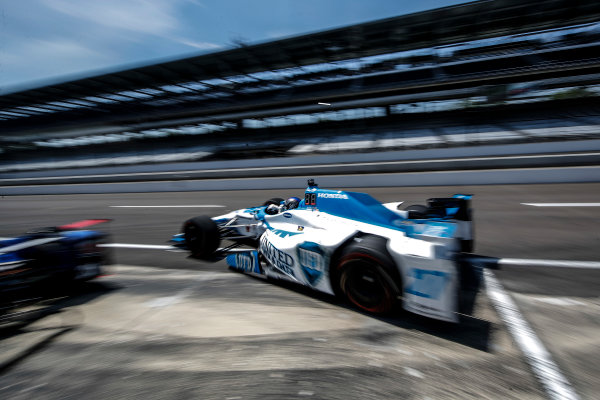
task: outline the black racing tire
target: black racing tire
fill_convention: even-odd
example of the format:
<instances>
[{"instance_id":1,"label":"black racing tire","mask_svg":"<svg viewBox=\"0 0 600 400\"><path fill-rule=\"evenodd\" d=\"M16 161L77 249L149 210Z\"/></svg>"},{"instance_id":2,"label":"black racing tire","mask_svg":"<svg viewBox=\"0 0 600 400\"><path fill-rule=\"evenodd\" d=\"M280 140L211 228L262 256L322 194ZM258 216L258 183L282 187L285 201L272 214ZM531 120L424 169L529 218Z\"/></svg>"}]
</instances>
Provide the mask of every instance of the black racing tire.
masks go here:
<instances>
[{"instance_id":1,"label":"black racing tire","mask_svg":"<svg viewBox=\"0 0 600 400\"><path fill-rule=\"evenodd\" d=\"M387 251L384 238L373 236L363 236L348 243L341 252L335 267L339 291L343 294L347 301L363 311L374 314L389 314L394 308L402 289L401 281L394 262Z\"/></svg>"},{"instance_id":2,"label":"black racing tire","mask_svg":"<svg viewBox=\"0 0 600 400\"><path fill-rule=\"evenodd\" d=\"M421 205L411 205L407 207L404 210L408 212L408 218L411 219L423 219L427 218L428 208L427 206Z\"/></svg>"},{"instance_id":3,"label":"black racing tire","mask_svg":"<svg viewBox=\"0 0 600 400\"><path fill-rule=\"evenodd\" d=\"M282 198L271 198L263 203L263 206L275 205L278 206L283 202L286 201Z\"/></svg>"},{"instance_id":4,"label":"black racing tire","mask_svg":"<svg viewBox=\"0 0 600 400\"><path fill-rule=\"evenodd\" d=\"M221 241L218 226L209 216L199 216L190 219L185 222L182 229L184 236L186 245L191 252L192 257L204 260L210 260L219 246Z\"/></svg>"}]
</instances>

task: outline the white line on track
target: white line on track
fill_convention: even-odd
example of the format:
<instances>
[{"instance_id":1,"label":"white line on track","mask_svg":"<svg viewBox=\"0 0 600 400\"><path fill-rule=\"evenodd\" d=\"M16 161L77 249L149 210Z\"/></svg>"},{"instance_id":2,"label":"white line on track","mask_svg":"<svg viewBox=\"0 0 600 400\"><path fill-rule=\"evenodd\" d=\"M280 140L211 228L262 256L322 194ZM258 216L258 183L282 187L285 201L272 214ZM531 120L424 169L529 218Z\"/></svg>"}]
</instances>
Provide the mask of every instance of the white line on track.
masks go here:
<instances>
[{"instance_id":1,"label":"white line on track","mask_svg":"<svg viewBox=\"0 0 600 400\"><path fill-rule=\"evenodd\" d=\"M537 207L600 207L600 203L522 203L520 204L525 205Z\"/></svg>"},{"instance_id":2,"label":"white line on track","mask_svg":"<svg viewBox=\"0 0 600 400\"><path fill-rule=\"evenodd\" d=\"M174 247L169 245L156 245L136 244L114 243L110 243L104 244L99 245L100 247L119 248L143 249L168 250L173 250L178 249Z\"/></svg>"},{"instance_id":3,"label":"white line on track","mask_svg":"<svg viewBox=\"0 0 600 400\"><path fill-rule=\"evenodd\" d=\"M569 268L600 269L600 261L583 261L561 260L526 259L508 258L498 258L500 259L481 257L470 257L466 259L472 263L495 264L503 266L541 267Z\"/></svg>"},{"instance_id":4,"label":"white line on track","mask_svg":"<svg viewBox=\"0 0 600 400\"><path fill-rule=\"evenodd\" d=\"M223 208L227 206L221 205L119 205L115 206L109 206L115 208Z\"/></svg>"},{"instance_id":5,"label":"white line on track","mask_svg":"<svg viewBox=\"0 0 600 400\"><path fill-rule=\"evenodd\" d=\"M569 382L552 359L550 354L543 345L529 325L522 316L514 302L504 290L499 282L491 271L484 269L484 275L486 290L489 297L523 353L536 376L542 384L551 400L575 400L579 399Z\"/></svg>"}]
</instances>

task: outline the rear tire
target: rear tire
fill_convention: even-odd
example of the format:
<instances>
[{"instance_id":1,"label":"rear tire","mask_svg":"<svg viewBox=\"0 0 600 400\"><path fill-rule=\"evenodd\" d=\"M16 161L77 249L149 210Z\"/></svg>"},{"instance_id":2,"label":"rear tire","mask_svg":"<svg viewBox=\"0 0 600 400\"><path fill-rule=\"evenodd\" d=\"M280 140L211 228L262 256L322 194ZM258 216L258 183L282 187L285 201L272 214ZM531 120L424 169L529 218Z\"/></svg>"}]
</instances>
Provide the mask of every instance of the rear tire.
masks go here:
<instances>
[{"instance_id":1,"label":"rear tire","mask_svg":"<svg viewBox=\"0 0 600 400\"><path fill-rule=\"evenodd\" d=\"M350 303L364 311L376 314L386 314L393 310L396 303L396 298L400 294L401 282L394 263L389 255L385 246L385 239L373 236L365 236L349 243L342 251L336 267L336 274L339 278L339 289Z\"/></svg>"},{"instance_id":2,"label":"rear tire","mask_svg":"<svg viewBox=\"0 0 600 400\"><path fill-rule=\"evenodd\" d=\"M182 229L184 234L185 242L193 257L204 260L208 260L213 257L220 244L220 238L219 229L216 223L208 216L200 216L187 220L184 224Z\"/></svg>"},{"instance_id":3,"label":"rear tire","mask_svg":"<svg viewBox=\"0 0 600 400\"><path fill-rule=\"evenodd\" d=\"M263 206L275 205L278 206L283 202L286 201L282 198L271 198L263 203Z\"/></svg>"}]
</instances>

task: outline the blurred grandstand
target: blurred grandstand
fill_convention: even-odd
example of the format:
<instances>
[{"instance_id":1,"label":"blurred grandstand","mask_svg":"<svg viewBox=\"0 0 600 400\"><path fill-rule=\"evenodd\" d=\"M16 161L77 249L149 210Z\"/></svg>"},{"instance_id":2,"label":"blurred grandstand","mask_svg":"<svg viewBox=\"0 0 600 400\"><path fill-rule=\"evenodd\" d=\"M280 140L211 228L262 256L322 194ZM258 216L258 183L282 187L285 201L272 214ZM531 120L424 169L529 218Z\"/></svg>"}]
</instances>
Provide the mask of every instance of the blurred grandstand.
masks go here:
<instances>
[{"instance_id":1,"label":"blurred grandstand","mask_svg":"<svg viewBox=\"0 0 600 400\"><path fill-rule=\"evenodd\" d=\"M546 0L542 1L497 0L474 2L265 43L242 45L228 50L109 73L41 87L0 92L0 171L152 162L223 159L353 151L371 151L597 138L600 124L600 2L589 1Z\"/></svg>"}]
</instances>

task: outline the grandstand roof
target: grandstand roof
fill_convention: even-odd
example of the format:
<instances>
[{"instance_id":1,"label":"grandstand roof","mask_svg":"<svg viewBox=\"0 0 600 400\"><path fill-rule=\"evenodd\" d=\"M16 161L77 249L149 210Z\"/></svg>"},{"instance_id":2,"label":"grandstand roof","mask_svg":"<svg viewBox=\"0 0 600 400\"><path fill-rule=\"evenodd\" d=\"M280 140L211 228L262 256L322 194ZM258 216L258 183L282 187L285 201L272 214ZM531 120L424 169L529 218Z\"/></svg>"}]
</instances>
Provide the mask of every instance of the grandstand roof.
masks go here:
<instances>
[{"instance_id":1,"label":"grandstand roof","mask_svg":"<svg viewBox=\"0 0 600 400\"><path fill-rule=\"evenodd\" d=\"M484 0L295 37L263 43L151 65L0 95L0 125L14 132L51 121L60 123L71 119L96 117L110 113L113 118L132 118L143 120L160 110L168 114L180 110L181 104L195 104L194 112L198 111L198 101L202 96L206 97L207 89L219 88L213 103L226 110L242 95L238 90L242 81L267 86L274 81L259 75L264 72L293 68L302 68L315 64L337 62L365 57L454 44L462 42L594 22L600 20L600 2L592 1L557 0L530 1L526 0ZM227 98L228 93L236 97Z\"/></svg>"}]
</instances>

